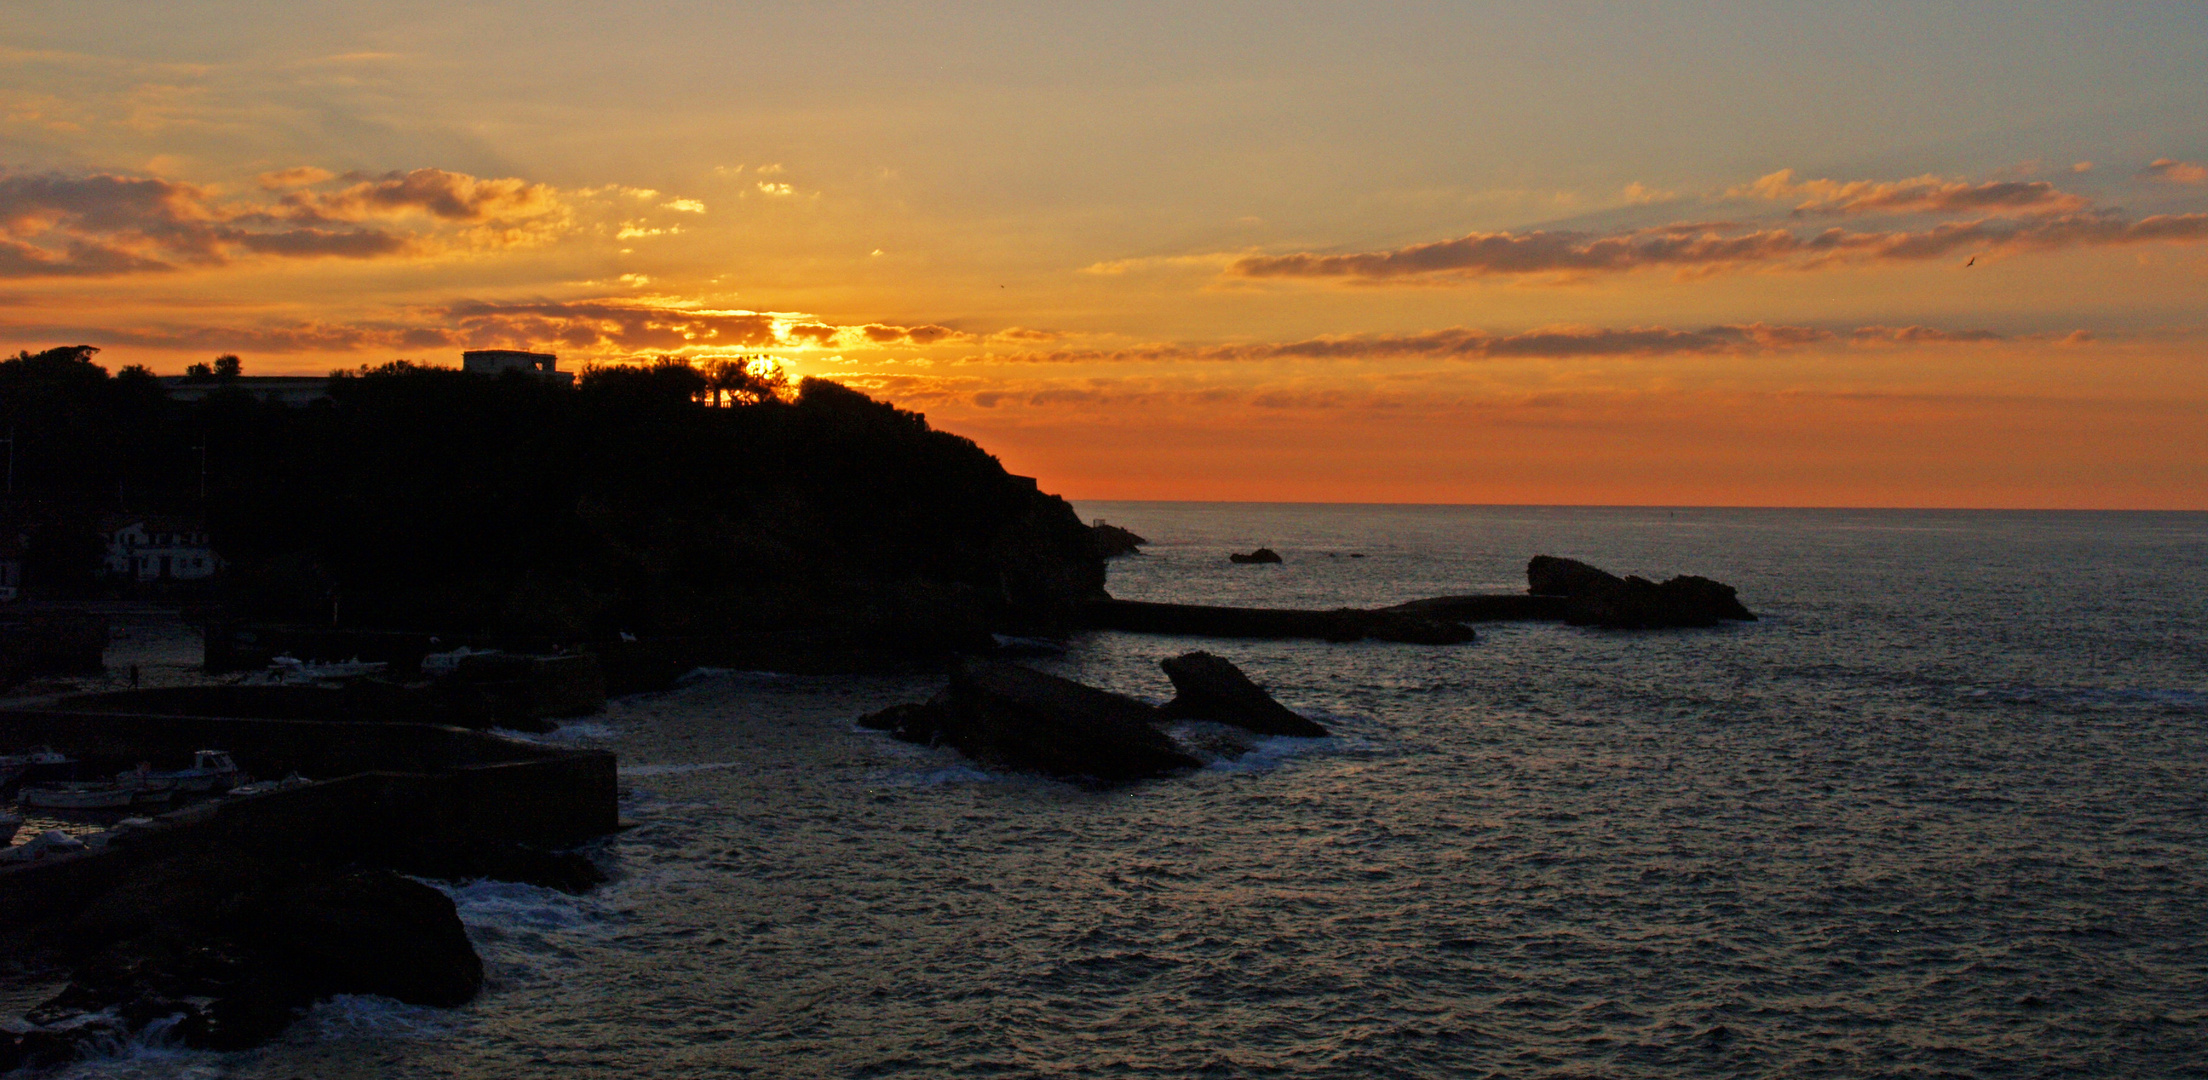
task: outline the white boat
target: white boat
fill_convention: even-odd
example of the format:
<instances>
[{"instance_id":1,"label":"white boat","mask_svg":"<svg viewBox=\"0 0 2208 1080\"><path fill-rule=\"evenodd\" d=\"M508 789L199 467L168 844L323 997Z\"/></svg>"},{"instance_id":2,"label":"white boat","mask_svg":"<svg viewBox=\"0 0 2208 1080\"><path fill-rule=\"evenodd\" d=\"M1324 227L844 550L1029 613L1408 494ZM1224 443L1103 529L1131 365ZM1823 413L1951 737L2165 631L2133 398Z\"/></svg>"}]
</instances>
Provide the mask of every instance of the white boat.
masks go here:
<instances>
[{"instance_id":1,"label":"white boat","mask_svg":"<svg viewBox=\"0 0 2208 1080\"><path fill-rule=\"evenodd\" d=\"M293 771L281 780L267 780L241 784L231 789L228 794L232 796L245 796L292 789L309 785L314 782Z\"/></svg>"},{"instance_id":2,"label":"white boat","mask_svg":"<svg viewBox=\"0 0 2208 1080\"><path fill-rule=\"evenodd\" d=\"M236 765L227 752L218 750L201 750L196 752L194 765L187 769L151 773L154 778L173 780L177 791L190 792L226 792L245 780L243 772Z\"/></svg>"},{"instance_id":3,"label":"white boat","mask_svg":"<svg viewBox=\"0 0 2208 1080\"><path fill-rule=\"evenodd\" d=\"M57 809L106 809L129 807L133 801L133 790L111 782L79 782L60 781L25 785L18 799L23 806Z\"/></svg>"},{"instance_id":4,"label":"white boat","mask_svg":"<svg viewBox=\"0 0 2208 1080\"><path fill-rule=\"evenodd\" d=\"M329 682L342 682L366 676L385 674L389 666L384 662L363 662L356 657L348 662L307 662L288 655L279 655L271 659L270 667L262 676L263 681L271 684L292 685L308 685Z\"/></svg>"},{"instance_id":5,"label":"white boat","mask_svg":"<svg viewBox=\"0 0 2208 1080\"><path fill-rule=\"evenodd\" d=\"M178 781L171 777L154 772L149 763L141 762L136 769L117 773L115 779L117 784L131 790L133 805L161 804L171 802L178 787Z\"/></svg>"},{"instance_id":6,"label":"white boat","mask_svg":"<svg viewBox=\"0 0 2208 1080\"><path fill-rule=\"evenodd\" d=\"M40 745L32 748L29 752L19 755L0 755L0 768L15 767L27 770L34 767L67 765L76 763L74 759L54 750L49 746Z\"/></svg>"}]
</instances>

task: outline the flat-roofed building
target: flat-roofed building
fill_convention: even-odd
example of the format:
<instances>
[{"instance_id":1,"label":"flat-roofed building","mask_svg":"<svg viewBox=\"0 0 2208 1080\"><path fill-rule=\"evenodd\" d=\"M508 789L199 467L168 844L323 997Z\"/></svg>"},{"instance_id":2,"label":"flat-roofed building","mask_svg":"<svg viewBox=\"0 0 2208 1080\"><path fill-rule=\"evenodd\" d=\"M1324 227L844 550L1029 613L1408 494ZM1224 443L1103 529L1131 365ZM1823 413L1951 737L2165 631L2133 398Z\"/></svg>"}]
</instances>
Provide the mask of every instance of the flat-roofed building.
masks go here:
<instances>
[{"instance_id":1,"label":"flat-roofed building","mask_svg":"<svg viewBox=\"0 0 2208 1080\"><path fill-rule=\"evenodd\" d=\"M159 381L171 399L188 402L199 401L219 392L241 393L266 402L290 406L302 406L328 397L328 376L209 376L160 376Z\"/></svg>"},{"instance_id":2,"label":"flat-roofed building","mask_svg":"<svg viewBox=\"0 0 2208 1080\"><path fill-rule=\"evenodd\" d=\"M532 352L520 350L472 350L463 352L463 370L472 374L497 375L512 371L530 372L549 380L563 383L572 383L574 375L557 371L557 354Z\"/></svg>"}]
</instances>

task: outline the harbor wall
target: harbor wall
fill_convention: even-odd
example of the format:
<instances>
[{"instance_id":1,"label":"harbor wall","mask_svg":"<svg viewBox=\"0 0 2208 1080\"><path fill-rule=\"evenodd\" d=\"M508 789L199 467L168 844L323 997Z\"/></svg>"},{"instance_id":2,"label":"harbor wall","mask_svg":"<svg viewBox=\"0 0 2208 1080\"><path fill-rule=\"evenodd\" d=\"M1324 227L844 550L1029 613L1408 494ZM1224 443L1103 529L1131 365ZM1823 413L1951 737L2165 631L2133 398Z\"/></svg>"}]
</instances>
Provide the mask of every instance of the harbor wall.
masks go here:
<instances>
[{"instance_id":1,"label":"harbor wall","mask_svg":"<svg viewBox=\"0 0 2208 1080\"><path fill-rule=\"evenodd\" d=\"M101 714L17 710L0 712L0 745L54 745L82 758L186 759L197 749L227 749L242 767L265 777L292 772L329 778L305 786L211 801L156 816L152 827L116 834L103 850L0 868L0 920L34 921L65 915L76 905L126 881L133 868L180 851L217 852L227 847L308 859L344 861L395 845L441 842L516 843L544 849L563 849L618 829L618 777L613 753L539 746L467 730L421 725Z\"/></svg>"}]
</instances>

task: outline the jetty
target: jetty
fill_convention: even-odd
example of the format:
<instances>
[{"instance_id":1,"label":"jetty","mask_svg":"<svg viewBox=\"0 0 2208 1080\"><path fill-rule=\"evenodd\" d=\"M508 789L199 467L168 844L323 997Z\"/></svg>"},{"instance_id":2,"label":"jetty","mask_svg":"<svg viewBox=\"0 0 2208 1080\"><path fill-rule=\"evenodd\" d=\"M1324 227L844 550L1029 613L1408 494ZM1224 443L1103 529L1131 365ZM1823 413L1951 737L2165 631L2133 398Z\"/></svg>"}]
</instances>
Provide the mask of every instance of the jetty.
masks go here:
<instances>
[{"instance_id":1,"label":"jetty","mask_svg":"<svg viewBox=\"0 0 2208 1080\"><path fill-rule=\"evenodd\" d=\"M1528 564L1529 592L1456 595L1426 598L1380 608L1297 609L1217 606L1110 599L1089 599L1081 609L1090 628L1145 633L1255 639L1314 639L1341 643L1366 639L1419 644L1460 644L1475 640L1472 622L1541 621L1619 629L1710 627L1726 621L1753 621L1756 617L1739 603L1734 587L1697 576L1679 576L1658 584L1639 577L1620 577L1575 560L1537 554Z\"/></svg>"},{"instance_id":2,"label":"jetty","mask_svg":"<svg viewBox=\"0 0 2208 1080\"><path fill-rule=\"evenodd\" d=\"M135 867L184 850L239 844L269 855L378 862L388 853L434 845L518 845L543 851L567 848L619 828L616 758L608 751L549 747L455 726L181 715L172 690L167 714L80 711L69 707L0 711L0 745L55 745L88 762L184 759L209 746L225 749L249 772L269 778L298 773L314 782L244 797L215 800L159 815L94 850L0 868L0 923L25 924L61 916L130 879Z\"/></svg>"}]
</instances>

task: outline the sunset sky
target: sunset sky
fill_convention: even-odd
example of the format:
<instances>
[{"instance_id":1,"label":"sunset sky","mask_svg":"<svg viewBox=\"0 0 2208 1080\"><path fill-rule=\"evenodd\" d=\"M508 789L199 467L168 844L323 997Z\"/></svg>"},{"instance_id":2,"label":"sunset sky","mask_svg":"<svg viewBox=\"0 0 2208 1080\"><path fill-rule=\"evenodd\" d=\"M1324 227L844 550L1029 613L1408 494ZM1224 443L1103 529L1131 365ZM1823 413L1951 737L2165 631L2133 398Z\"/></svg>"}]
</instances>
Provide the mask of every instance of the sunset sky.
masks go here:
<instances>
[{"instance_id":1,"label":"sunset sky","mask_svg":"<svg viewBox=\"0 0 2208 1080\"><path fill-rule=\"evenodd\" d=\"M165 374L230 351L254 374L318 373L405 358L454 366L464 347L556 350L564 368L651 356L767 354L922 412L1068 497L1405 502L2208 508L2208 4L1224 4L170 3L16 0L0 13L0 305L8 350L92 343L109 369L139 362Z\"/></svg>"}]
</instances>

